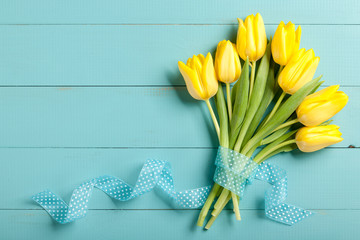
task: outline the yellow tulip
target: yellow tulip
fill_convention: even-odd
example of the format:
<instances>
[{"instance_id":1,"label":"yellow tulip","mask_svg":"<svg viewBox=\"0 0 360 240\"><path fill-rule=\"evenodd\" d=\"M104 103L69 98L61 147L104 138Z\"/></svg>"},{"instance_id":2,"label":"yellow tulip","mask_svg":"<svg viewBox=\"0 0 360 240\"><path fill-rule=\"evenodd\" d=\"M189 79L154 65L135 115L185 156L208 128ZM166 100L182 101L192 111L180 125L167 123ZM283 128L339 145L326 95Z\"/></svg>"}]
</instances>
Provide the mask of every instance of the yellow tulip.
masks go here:
<instances>
[{"instance_id":1,"label":"yellow tulip","mask_svg":"<svg viewBox=\"0 0 360 240\"><path fill-rule=\"evenodd\" d=\"M217 48L215 58L215 69L217 76L218 80L225 83L230 83L234 82L240 77L241 71L241 66L238 54L235 45L229 41L224 40L219 42Z\"/></svg>"},{"instance_id":2,"label":"yellow tulip","mask_svg":"<svg viewBox=\"0 0 360 240\"><path fill-rule=\"evenodd\" d=\"M295 138L297 146L301 151L306 152L313 152L342 141L341 134L339 130L339 126L335 125L329 125L325 126L304 127L299 130L298 131Z\"/></svg>"},{"instance_id":3,"label":"yellow tulip","mask_svg":"<svg viewBox=\"0 0 360 240\"><path fill-rule=\"evenodd\" d=\"M339 89L339 85L334 85L312 94L306 97L302 103L299 106L296 111L299 121L303 124L307 126L315 126L320 124L324 122L332 117L336 114L346 105L348 101L348 97L345 93L341 91L336 91Z\"/></svg>"},{"instance_id":4,"label":"yellow tulip","mask_svg":"<svg viewBox=\"0 0 360 240\"><path fill-rule=\"evenodd\" d=\"M245 22L241 19L238 18L239 24L236 45L238 53L243 60L246 60L247 56L249 59L249 61L255 61L259 59L264 55L266 48L267 40L264 23L261 15L257 12L256 16L250 15L246 17Z\"/></svg>"},{"instance_id":5,"label":"yellow tulip","mask_svg":"<svg viewBox=\"0 0 360 240\"><path fill-rule=\"evenodd\" d=\"M298 90L304 85L310 81L311 81L314 75L319 62L320 58L315 56L313 49L305 51L305 49L301 49L295 53L292 57L288 63L281 72L278 79L279 86L281 87L283 91L289 94L294 94Z\"/></svg>"},{"instance_id":6,"label":"yellow tulip","mask_svg":"<svg viewBox=\"0 0 360 240\"><path fill-rule=\"evenodd\" d=\"M213 62L213 58L209 52L205 58L202 54L196 55L188 59L187 64L185 64L179 60L178 65L179 69L185 81L187 88L189 92L192 97L198 100L207 100L214 96L217 92L218 88L218 82L216 78Z\"/></svg>"},{"instance_id":7,"label":"yellow tulip","mask_svg":"<svg viewBox=\"0 0 360 240\"><path fill-rule=\"evenodd\" d=\"M299 26L295 32L295 26L293 23L289 22L285 25L283 21L281 21L275 32L274 36L272 40L271 47L272 54L274 61L280 65L285 66L293 55L299 49L301 34L301 27Z\"/></svg>"}]
</instances>

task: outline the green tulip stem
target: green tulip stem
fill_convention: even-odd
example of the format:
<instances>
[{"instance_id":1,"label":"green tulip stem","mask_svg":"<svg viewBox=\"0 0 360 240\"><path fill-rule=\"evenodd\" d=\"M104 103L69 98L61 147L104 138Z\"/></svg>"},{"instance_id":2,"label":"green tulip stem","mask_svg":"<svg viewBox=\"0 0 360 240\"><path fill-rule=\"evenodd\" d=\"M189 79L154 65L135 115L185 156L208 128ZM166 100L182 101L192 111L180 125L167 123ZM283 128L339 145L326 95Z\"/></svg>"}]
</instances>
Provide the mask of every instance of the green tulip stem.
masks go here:
<instances>
[{"instance_id":1,"label":"green tulip stem","mask_svg":"<svg viewBox=\"0 0 360 240\"><path fill-rule=\"evenodd\" d=\"M251 98L251 96L254 84L255 76L256 65L256 61L253 61L251 67L250 83L249 92L249 101Z\"/></svg>"},{"instance_id":2,"label":"green tulip stem","mask_svg":"<svg viewBox=\"0 0 360 240\"><path fill-rule=\"evenodd\" d=\"M248 153L251 148L265 137L274 129L283 123L287 119L291 116L296 109L309 93L318 88L323 82L319 82L322 76L319 77L314 79L306 84L287 99L279 108L276 112L273 118L269 120L269 122L262 127L245 145L242 150L243 153Z\"/></svg>"},{"instance_id":3,"label":"green tulip stem","mask_svg":"<svg viewBox=\"0 0 360 240\"><path fill-rule=\"evenodd\" d=\"M233 203L233 207L234 205L233 209L235 213L236 219L236 220L240 221L241 219L240 211L239 208L239 204L237 195L235 193L231 192L231 196Z\"/></svg>"},{"instance_id":4,"label":"green tulip stem","mask_svg":"<svg viewBox=\"0 0 360 240\"><path fill-rule=\"evenodd\" d=\"M206 103L210 113L211 117L213 121L214 126L218 136L220 142L220 129L219 124L217 120L214 112L212 107L211 106L209 99L208 99L204 101L206 102Z\"/></svg>"},{"instance_id":5,"label":"green tulip stem","mask_svg":"<svg viewBox=\"0 0 360 240\"><path fill-rule=\"evenodd\" d=\"M267 118L264 124L265 125L273 116L278 109L284 98L286 94L284 91L283 91L279 98L278 99L275 105L270 113Z\"/></svg>"},{"instance_id":6,"label":"green tulip stem","mask_svg":"<svg viewBox=\"0 0 360 240\"><path fill-rule=\"evenodd\" d=\"M213 216L215 215L213 215L208 222L205 227L205 229L208 229L206 230L210 229L210 228L216 219L219 215ZM229 194L226 199L222 204L220 207L219 212L219 214L230 200L231 199L231 195Z\"/></svg>"},{"instance_id":7,"label":"green tulip stem","mask_svg":"<svg viewBox=\"0 0 360 240\"><path fill-rule=\"evenodd\" d=\"M296 119L291 120L284 123L280 125L271 132L270 134L276 131L281 129L292 125L299 122L299 121L296 117Z\"/></svg>"},{"instance_id":8,"label":"green tulip stem","mask_svg":"<svg viewBox=\"0 0 360 240\"><path fill-rule=\"evenodd\" d=\"M256 144L244 155L248 156L252 156L252 155L255 151L260 145L260 143Z\"/></svg>"},{"instance_id":9,"label":"green tulip stem","mask_svg":"<svg viewBox=\"0 0 360 240\"><path fill-rule=\"evenodd\" d=\"M241 219L239 206L239 202L236 194L232 192L227 189L223 188L220 195L217 200L214 206L214 210L212 211L211 215L215 217L219 215L222 210L223 210L224 204L226 205L229 200L227 199L232 199L233 203L233 209L235 213L236 219L240 221Z\"/></svg>"},{"instance_id":10,"label":"green tulip stem","mask_svg":"<svg viewBox=\"0 0 360 240\"><path fill-rule=\"evenodd\" d=\"M204 221L213 202L215 198L218 194L222 188L221 187L221 186L216 183L214 183L214 184L202 209L199 215L197 223L198 226L203 226Z\"/></svg>"},{"instance_id":11,"label":"green tulip stem","mask_svg":"<svg viewBox=\"0 0 360 240\"><path fill-rule=\"evenodd\" d=\"M222 211L224 203L226 205L228 197L229 199L233 198L233 199L234 212L236 213L237 209L236 211L235 207L239 209L239 206L240 205L235 205L237 201L237 199L235 201L234 198L237 198L236 194L235 196L235 193L233 197L232 192L227 189L224 188L221 193L219 197L214 206L214 209L212 213L210 214L213 215L215 217ZM240 214L240 210L239 210L239 214L237 217L238 220ZM251 157L251 155L246 154L246 156ZM215 220L214 218L213 222ZM211 221L210 219L209 221ZM241 217L240 218L241 220Z\"/></svg>"},{"instance_id":12,"label":"green tulip stem","mask_svg":"<svg viewBox=\"0 0 360 240\"><path fill-rule=\"evenodd\" d=\"M259 164L260 164L264 158L273 152L284 146L289 145L297 142L296 141L295 139L294 139L293 139L283 142L264 152L260 152L253 160Z\"/></svg>"},{"instance_id":13,"label":"green tulip stem","mask_svg":"<svg viewBox=\"0 0 360 240\"><path fill-rule=\"evenodd\" d=\"M228 110L229 121L231 120L232 114L232 107L231 98L230 87L230 83L226 83L226 94Z\"/></svg>"},{"instance_id":14,"label":"green tulip stem","mask_svg":"<svg viewBox=\"0 0 360 240\"><path fill-rule=\"evenodd\" d=\"M230 191L229 190L224 188L222 192L219 197L214 206L214 211L213 209L212 215L217 215L217 211L226 199L228 195L229 196L230 195Z\"/></svg>"}]
</instances>

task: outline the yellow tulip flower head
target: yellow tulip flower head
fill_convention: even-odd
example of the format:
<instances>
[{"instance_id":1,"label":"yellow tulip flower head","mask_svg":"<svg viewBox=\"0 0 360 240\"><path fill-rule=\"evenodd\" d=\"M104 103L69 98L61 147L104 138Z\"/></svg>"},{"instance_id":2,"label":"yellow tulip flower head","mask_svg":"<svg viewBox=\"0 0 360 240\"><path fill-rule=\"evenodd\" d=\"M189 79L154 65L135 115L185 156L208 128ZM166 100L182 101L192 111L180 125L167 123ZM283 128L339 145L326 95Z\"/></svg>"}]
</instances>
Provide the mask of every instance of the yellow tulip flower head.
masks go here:
<instances>
[{"instance_id":1,"label":"yellow tulip flower head","mask_svg":"<svg viewBox=\"0 0 360 240\"><path fill-rule=\"evenodd\" d=\"M246 17L245 22L241 19L238 18L239 24L236 45L238 53L243 60L246 60L247 56L249 59L249 61L255 61L259 59L264 55L266 48L267 40L264 23L261 15L257 12L256 16L250 15Z\"/></svg>"},{"instance_id":2,"label":"yellow tulip flower head","mask_svg":"<svg viewBox=\"0 0 360 240\"><path fill-rule=\"evenodd\" d=\"M187 64L185 64L179 60L178 65L179 69L185 81L187 88L189 92L192 97L198 100L207 100L212 97L217 93L218 87L218 82L216 78L213 62L213 58L209 52L205 58L202 54L198 55L188 59Z\"/></svg>"},{"instance_id":3,"label":"yellow tulip flower head","mask_svg":"<svg viewBox=\"0 0 360 240\"><path fill-rule=\"evenodd\" d=\"M320 58L315 56L313 49L305 51L305 49L301 49L293 55L288 63L281 72L278 79L279 86L281 87L283 91L289 94L293 94L303 86L307 83L312 80L319 62Z\"/></svg>"},{"instance_id":4,"label":"yellow tulip flower head","mask_svg":"<svg viewBox=\"0 0 360 240\"><path fill-rule=\"evenodd\" d=\"M241 66L240 61L235 45L229 41L224 40L219 42L217 48L215 58L215 69L217 76L218 80L225 83L230 83L234 82L240 77L241 71Z\"/></svg>"},{"instance_id":5,"label":"yellow tulip flower head","mask_svg":"<svg viewBox=\"0 0 360 240\"><path fill-rule=\"evenodd\" d=\"M345 93L341 91L336 91L339 89L339 85L334 85L312 94L306 97L302 103L299 106L296 111L299 121L303 124L307 126L315 126L320 124L326 121L332 117L336 114L346 105L348 101L348 97Z\"/></svg>"},{"instance_id":6,"label":"yellow tulip flower head","mask_svg":"<svg viewBox=\"0 0 360 240\"><path fill-rule=\"evenodd\" d=\"M299 26L295 32L295 26L293 23L289 22L285 25L283 21L281 21L276 30L274 36L272 40L271 47L272 54L274 61L280 65L285 66L293 55L299 49L301 36L301 27Z\"/></svg>"},{"instance_id":7,"label":"yellow tulip flower head","mask_svg":"<svg viewBox=\"0 0 360 240\"><path fill-rule=\"evenodd\" d=\"M339 130L339 126L335 125L329 125L325 126L305 127L298 130L295 138L297 146L301 151L306 152L313 152L334 144L342 141L341 134Z\"/></svg>"}]
</instances>

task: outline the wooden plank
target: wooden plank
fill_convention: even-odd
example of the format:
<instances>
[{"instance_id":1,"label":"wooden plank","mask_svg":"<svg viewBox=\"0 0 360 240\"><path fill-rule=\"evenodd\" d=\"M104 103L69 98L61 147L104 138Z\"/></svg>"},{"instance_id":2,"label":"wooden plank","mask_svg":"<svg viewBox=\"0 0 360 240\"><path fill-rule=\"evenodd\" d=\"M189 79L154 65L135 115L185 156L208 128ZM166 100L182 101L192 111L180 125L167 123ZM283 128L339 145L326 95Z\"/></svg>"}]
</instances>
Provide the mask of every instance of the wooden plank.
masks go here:
<instances>
[{"instance_id":1,"label":"wooden plank","mask_svg":"<svg viewBox=\"0 0 360 240\"><path fill-rule=\"evenodd\" d=\"M0 7L0 24L58 24L185 24L226 24L234 22L238 16L243 18L249 14L259 12L261 13L266 23L277 23L282 20L305 24L360 24L358 16L360 6L359 2L354 0L338 1L333 0L329 1L323 0L314 2L310 0L298 2L282 1L268 2L270 1L250 1L245 3L241 1L226 0L219 2L214 2L210 3L204 0L194 2L190 0L183 1L171 2L164 0L157 0L149 2L143 1L124 1L108 0L104 1L88 0L80 0L76 1L68 0L58 1L36 0L31 1L21 0L2 0Z\"/></svg>"},{"instance_id":2,"label":"wooden plank","mask_svg":"<svg viewBox=\"0 0 360 240\"><path fill-rule=\"evenodd\" d=\"M121 238L132 239L175 239L234 239L239 238L259 240L264 238L265 233L268 240L292 239L296 240L309 239L342 239L357 240L360 233L359 210L331 210L321 211L317 214L292 227L265 219L263 211L247 210L242 212L243 221L235 222L232 211L225 211L209 231L203 231L200 227L196 227L195 223L198 211L90 211L87 217L73 224L62 225L52 222L44 211L7 211L0 211L0 228L1 236L5 239L54 239L117 239Z\"/></svg>"},{"instance_id":3,"label":"wooden plank","mask_svg":"<svg viewBox=\"0 0 360 240\"><path fill-rule=\"evenodd\" d=\"M104 26L82 25L78 26L58 25L25 26L21 25L13 26L1 25L0 30L0 85L10 86L19 85L139 85L160 85L164 86L185 85L176 65L179 60L184 61L193 54L213 52L219 40L228 39L235 41L237 25L156 25L128 26L118 25ZM360 36L360 25L341 26L337 25L308 25L303 27L301 47L314 48L317 55L321 57L317 75L324 74L324 79L328 85L334 84L353 85L359 86L357 60L360 53L360 47L357 40ZM269 35L274 33L276 26L266 26Z\"/></svg>"},{"instance_id":4,"label":"wooden plank","mask_svg":"<svg viewBox=\"0 0 360 240\"><path fill-rule=\"evenodd\" d=\"M2 114L0 120L1 130L0 147L214 147L218 146L217 138L205 104L191 98L185 87L169 88L122 87L118 88L90 87L63 88L49 87L12 87L10 88L0 88L0 103ZM359 146L358 131L354 130L360 120L360 104L360 88L343 87L342 89L350 96L350 102L342 112L334 117L335 123L340 126L345 140L337 145L338 147Z\"/></svg>"},{"instance_id":5,"label":"wooden plank","mask_svg":"<svg viewBox=\"0 0 360 240\"><path fill-rule=\"evenodd\" d=\"M0 209L41 209L29 198L33 195L46 189L50 189L68 202L72 192L77 186L86 181L105 174L116 176L134 185L138 175L146 159L151 158L166 160L170 162L173 168L174 179L176 188L180 190L195 188L211 184L214 168L213 164L216 153L216 149L0 149L1 163L0 174L3 180L0 184ZM287 202L308 209L360 209L358 185L360 178L358 171L359 153L360 149L327 149L319 152L308 154L297 151L275 156L269 161L287 170L289 190ZM154 191L131 201L123 202L113 200L99 190L95 190L89 204L90 209L180 209L172 200L159 189L155 189ZM264 194L269 185L262 182L256 181L247 188L245 197L240 204L241 209L264 209Z\"/></svg>"}]
</instances>

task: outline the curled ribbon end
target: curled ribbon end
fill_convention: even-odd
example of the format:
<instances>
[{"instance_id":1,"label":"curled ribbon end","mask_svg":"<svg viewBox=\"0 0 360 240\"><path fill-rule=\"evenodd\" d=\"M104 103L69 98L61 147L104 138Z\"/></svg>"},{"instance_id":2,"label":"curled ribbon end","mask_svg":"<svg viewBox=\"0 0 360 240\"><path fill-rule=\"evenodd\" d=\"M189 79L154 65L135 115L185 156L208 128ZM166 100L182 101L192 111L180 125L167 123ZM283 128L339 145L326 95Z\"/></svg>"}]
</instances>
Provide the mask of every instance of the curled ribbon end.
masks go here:
<instances>
[{"instance_id":1,"label":"curled ribbon end","mask_svg":"<svg viewBox=\"0 0 360 240\"><path fill-rule=\"evenodd\" d=\"M45 209L53 219L59 223L64 224L77 220L86 216L88 209L88 204L94 188L98 188L109 196L120 201L127 201L146 193L150 191L156 186L160 187L164 192L180 206L186 208L197 208L202 206L205 202L210 190L210 186L178 192L175 190L170 163L163 161L150 159L146 161L140 173L134 188L119 178L107 175L96 178L82 184L73 191L69 204L66 204L62 199L52 192L48 190L44 191L32 196L32 199Z\"/></svg>"},{"instance_id":2,"label":"curled ribbon end","mask_svg":"<svg viewBox=\"0 0 360 240\"><path fill-rule=\"evenodd\" d=\"M160 187L164 192L180 206L186 208L199 208L204 204L210 191L210 186L183 191L175 191L170 163L163 161L150 159L146 161L140 173L134 188L119 178L107 175L95 178L82 184L73 191L69 204L68 204L55 194L48 190L44 191L32 196L32 199L46 210L51 217L57 222L63 224L69 223L86 216L88 209L88 205L94 188L98 188L109 196L120 201L127 201L146 193L150 191L156 186ZM217 167L215 173L214 180L220 185L230 190L240 196L242 196L246 186L252 179L256 179L270 183L273 187L266 192L265 201L265 213L268 218L288 225L292 225L312 215L312 212L284 203L287 196L287 178L286 171L274 165L267 163L263 163L259 165L246 156L229 149L219 147L219 149L215 163Z\"/></svg>"}]
</instances>

